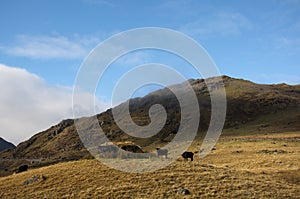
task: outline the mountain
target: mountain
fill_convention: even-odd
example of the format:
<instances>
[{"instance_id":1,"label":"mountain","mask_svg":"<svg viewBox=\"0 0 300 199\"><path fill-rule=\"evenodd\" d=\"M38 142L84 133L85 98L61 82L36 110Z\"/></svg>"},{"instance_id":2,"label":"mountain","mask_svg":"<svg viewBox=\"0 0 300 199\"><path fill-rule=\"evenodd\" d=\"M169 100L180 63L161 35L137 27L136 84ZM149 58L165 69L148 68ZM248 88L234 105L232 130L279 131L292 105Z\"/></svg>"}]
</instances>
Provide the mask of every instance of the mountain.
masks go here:
<instances>
[{"instance_id":1,"label":"mountain","mask_svg":"<svg viewBox=\"0 0 300 199\"><path fill-rule=\"evenodd\" d=\"M15 145L7 141L0 137L0 151L2 151L10 148L14 148L15 146Z\"/></svg>"},{"instance_id":2,"label":"mountain","mask_svg":"<svg viewBox=\"0 0 300 199\"><path fill-rule=\"evenodd\" d=\"M225 87L227 100L227 110L225 123L222 136L238 136L254 134L264 134L300 131L300 85L274 84L270 85L258 84L242 79L237 79L226 76L222 76L223 82ZM78 135L74 124L74 120L68 119L48 129L33 136L28 140L21 143L15 148L4 151L0 153L0 160L2 157L2 164L0 165L1 175L6 175L13 172L20 164L29 164L33 167L38 167L64 161L75 160L85 158L92 158L88 151L84 147ZM166 124L159 133L149 138L138 138L132 137L122 131L116 124L113 118L111 109L97 115L98 120L101 127L109 139L114 142L132 142L138 145L145 151L167 143L174 137L177 132L180 123L181 113L179 103L175 96L168 88L164 88L140 98L129 99L130 113L133 121L137 124L142 126L150 123L150 119L148 113L151 106L155 104L160 104L164 106L167 114ZM205 134L209 124L211 116L211 104L210 97L207 86L203 79L192 79L187 82L193 87L198 99L201 115L198 132L196 139L201 140ZM184 87L185 82L171 87L185 92ZM125 105L124 103L114 108L116 110L121 108ZM90 124L88 128L93 129L95 128L94 124ZM206 82L213 81L215 78L208 78ZM212 92L219 92L217 88ZM88 121L89 117L84 119Z\"/></svg>"}]
</instances>

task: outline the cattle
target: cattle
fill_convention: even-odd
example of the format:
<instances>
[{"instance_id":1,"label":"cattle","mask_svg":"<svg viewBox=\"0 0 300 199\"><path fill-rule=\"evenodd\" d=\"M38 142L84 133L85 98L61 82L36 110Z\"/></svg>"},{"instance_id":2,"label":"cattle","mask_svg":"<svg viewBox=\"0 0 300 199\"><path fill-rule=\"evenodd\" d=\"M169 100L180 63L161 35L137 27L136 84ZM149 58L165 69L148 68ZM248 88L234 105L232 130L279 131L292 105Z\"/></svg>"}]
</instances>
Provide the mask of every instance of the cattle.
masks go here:
<instances>
[{"instance_id":1,"label":"cattle","mask_svg":"<svg viewBox=\"0 0 300 199\"><path fill-rule=\"evenodd\" d=\"M143 151L139 146L135 145L125 145L121 146L121 148L122 149L129 152L138 153L145 153Z\"/></svg>"},{"instance_id":2,"label":"cattle","mask_svg":"<svg viewBox=\"0 0 300 199\"><path fill-rule=\"evenodd\" d=\"M23 165L19 167L16 173L20 173L28 170L28 165Z\"/></svg>"},{"instance_id":3,"label":"cattle","mask_svg":"<svg viewBox=\"0 0 300 199\"><path fill-rule=\"evenodd\" d=\"M182 156L185 160L189 160L187 159L190 158L192 162L193 160L194 153L192 152L187 152L187 151L183 153Z\"/></svg>"},{"instance_id":4,"label":"cattle","mask_svg":"<svg viewBox=\"0 0 300 199\"><path fill-rule=\"evenodd\" d=\"M156 148L157 152L157 156L159 157L160 156L165 156L166 160L167 158L168 151L169 150L165 149Z\"/></svg>"}]
</instances>

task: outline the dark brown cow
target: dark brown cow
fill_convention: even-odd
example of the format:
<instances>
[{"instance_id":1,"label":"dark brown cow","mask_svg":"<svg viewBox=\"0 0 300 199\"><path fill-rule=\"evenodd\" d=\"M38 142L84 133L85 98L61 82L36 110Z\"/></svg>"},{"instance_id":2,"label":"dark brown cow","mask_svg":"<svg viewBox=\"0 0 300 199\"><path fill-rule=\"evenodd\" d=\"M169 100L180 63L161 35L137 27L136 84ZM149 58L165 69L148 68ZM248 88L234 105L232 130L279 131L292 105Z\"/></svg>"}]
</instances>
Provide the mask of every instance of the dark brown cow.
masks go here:
<instances>
[{"instance_id":1,"label":"dark brown cow","mask_svg":"<svg viewBox=\"0 0 300 199\"><path fill-rule=\"evenodd\" d=\"M194 153L192 152L187 152L187 151L183 153L182 156L185 160L189 160L187 159L190 158L192 162L193 160Z\"/></svg>"},{"instance_id":2,"label":"dark brown cow","mask_svg":"<svg viewBox=\"0 0 300 199\"><path fill-rule=\"evenodd\" d=\"M19 167L16 173L20 173L28 170L28 165L23 165Z\"/></svg>"}]
</instances>

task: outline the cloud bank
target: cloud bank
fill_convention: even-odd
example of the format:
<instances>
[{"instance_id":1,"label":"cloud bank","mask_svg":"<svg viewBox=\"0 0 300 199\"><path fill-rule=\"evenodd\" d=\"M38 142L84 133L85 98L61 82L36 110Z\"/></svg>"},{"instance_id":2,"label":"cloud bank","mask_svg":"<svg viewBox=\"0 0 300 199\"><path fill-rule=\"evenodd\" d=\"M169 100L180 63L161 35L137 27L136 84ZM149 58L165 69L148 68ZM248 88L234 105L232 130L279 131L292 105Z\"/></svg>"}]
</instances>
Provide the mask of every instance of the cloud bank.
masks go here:
<instances>
[{"instance_id":1,"label":"cloud bank","mask_svg":"<svg viewBox=\"0 0 300 199\"><path fill-rule=\"evenodd\" d=\"M23 69L7 66L0 63L0 88L1 92L0 99L0 128L1 126L0 135L1 137L16 144L27 139L36 133L46 129L64 119L73 117L72 104L72 88L60 86L47 85L45 81L42 78ZM98 100L96 100L96 110L100 112L109 107L108 104L102 103ZM84 93L81 95L85 98L91 94Z\"/></svg>"}]
</instances>

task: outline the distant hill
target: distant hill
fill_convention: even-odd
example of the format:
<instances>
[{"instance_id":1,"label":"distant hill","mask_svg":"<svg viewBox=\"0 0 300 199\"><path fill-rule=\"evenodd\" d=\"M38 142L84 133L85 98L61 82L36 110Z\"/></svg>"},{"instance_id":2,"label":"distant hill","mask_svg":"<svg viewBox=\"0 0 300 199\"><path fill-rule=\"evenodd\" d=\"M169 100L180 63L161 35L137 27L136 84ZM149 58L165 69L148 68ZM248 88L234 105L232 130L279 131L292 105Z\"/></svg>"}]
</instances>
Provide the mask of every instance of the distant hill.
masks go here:
<instances>
[{"instance_id":1,"label":"distant hill","mask_svg":"<svg viewBox=\"0 0 300 199\"><path fill-rule=\"evenodd\" d=\"M7 141L0 137L0 151L2 151L10 148L14 148L15 146L15 145Z\"/></svg>"},{"instance_id":2,"label":"distant hill","mask_svg":"<svg viewBox=\"0 0 300 199\"><path fill-rule=\"evenodd\" d=\"M226 76L222 76L223 82L225 87L227 100L227 108L226 119L222 135L241 135L273 133L291 131L300 131L300 85L292 86L285 84L270 85L258 84L246 80L233 78ZM115 139L119 141L128 140L132 140L142 146L147 146L153 144L159 144L162 142L167 142L172 139L178 128L180 120L180 109L179 104L175 96L168 88L165 88L151 93L141 98L130 99L130 111L133 121L140 125L145 125L149 124L150 120L148 116L148 112L150 107L155 104L160 104L164 106L168 115L166 124L161 131L150 139L135 139L122 132L114 122L110 109L103 113L97 115L103 129L111 140ZM201 116L198 133L198 139L202 138L208 127L211 116L211 103L209 93L206 85L204 79L191 79L189 82L197 95L200 108ZM174 85L173 87L185 90L181 85ZM121 103L117 108L123 107ZM212 92L218 92L217 89ZM210 78L208 81L214 79Z\"/></svg>"},{"instance_id":3,"label":"distant hill","mask_svg":"<svg viewBox=\"0 0 300 199\"><path fill-rule=\"evenodd\" d=\"M231 135L237 135L238 136L254 134L264 134L300 131L300 85L293 86L285 84L275 84L271 85L257 84L246 80L233 78L226 76L222 76L227 98L227 108L226 119L222 136ZM16 148L4 151L0 153L0 158L7 159L0 166L9 173L19 165L24 163L24 159L30 160L34 160L33 167L37 167L63 161L75 160L85 158L91 158L90 154L84 147L78 135L72 119L67 119L52 127L31 137L30 139L19 144ZM140 98L130 99L130 111L133 121L140 125L147 125L150 121L148 114L149 108L154 104L160 104L165 107L167 114L167 119L166 124L162 130L153 137L146 139L132 137L122 131L116 124L113 118L111 109L97 115L99 123L109 139L115 142L132 141L146 150L165 144L173 138L177 131L181 115L178 101L175 96L168 88L164 88ZM203 79L192 79L189 81L196 93L198 98L201 114L197 139L201 141L208 127L211 115L211 104L208 89ZM171 86L180 89L182 88L182 84ZM116 108L122 108L122 104ZM92 124L89 128L95 128Z\"/></svg>"}]
</instances>

